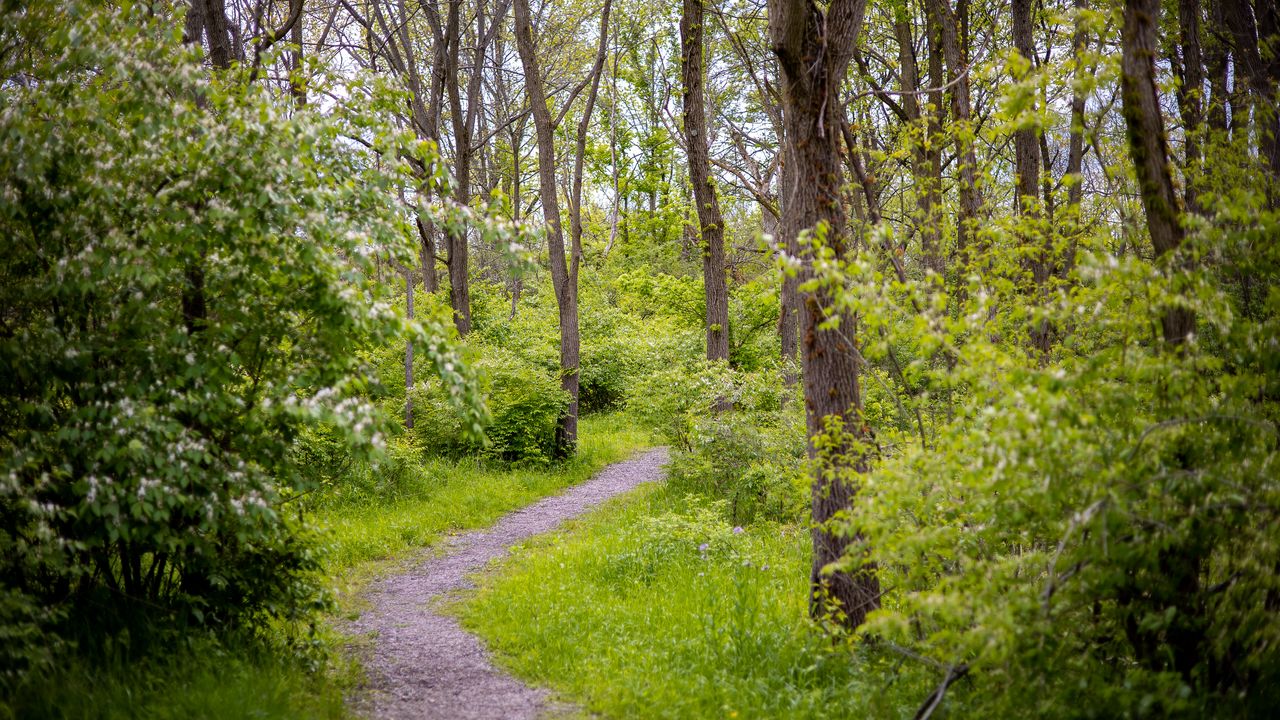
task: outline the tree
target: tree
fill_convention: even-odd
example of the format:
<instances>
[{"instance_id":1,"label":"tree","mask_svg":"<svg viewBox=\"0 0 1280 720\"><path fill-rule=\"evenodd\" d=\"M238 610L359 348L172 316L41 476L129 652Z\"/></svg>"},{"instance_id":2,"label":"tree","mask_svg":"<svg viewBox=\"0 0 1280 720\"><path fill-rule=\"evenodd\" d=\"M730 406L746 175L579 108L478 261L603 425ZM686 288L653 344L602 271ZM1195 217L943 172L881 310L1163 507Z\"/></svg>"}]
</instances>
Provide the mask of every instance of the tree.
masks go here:
<instances>
[{"instance_id":1,"label":"tree","mask_svg":"<svg viewBox=\"0 0 1280 720\"><path fill-rule=\"evenodd\" d=\"M701 235L704 290L706 302L706 355L708 360L727 360L729 354L728 295L725 274L724 229L720 206L708 156L709 141L704 99L704 0L684 0L680 24L681 46L681 70L683 82L683 127L689 170Z\"/></svg>"},{"instance_id":2,"label":"tree","mask_svg":"<svg viewBox=\"0 0 1280 720\"><path fill-rule=\"evenodd\" d=\"M1158 51L1159 0L1126 0L1121 39L1123 112L1127 130L1129 153L1134 164L1150 237L1157 257L1167 256L1177 249L1184 239L1181 199L1175 189L1169 167L1168 145L1155 76L1155 61ZM1194 328L1194 316L1184 308L1172 307L1165 311L1162 321L1165 341L1174 345L1184 342Z\"/></svg>"},{"instance_id":3,"label":"tree","mask_svg":"<svg viewBox=\"0 0 1280 720\"><path fill-rule=\"evenodd\" d=\"M561 383L570 400L556 430L556 455L570 457L576 450L578 421L580 344L578 305L578 277L581 260L580 199L583 155L585 151L585 136L597 92L607 50L608 24L611 0L605 0L601 17L598 49L592 70L571 93L558 117L552 118L533 34L532 17L528 0L514 0L516 42L525 76L525 85L533 115L538 152L539 187L552 276L559 314ZM570 257L566 256L557 192L555 131L578 95L589 83L590 87L583 118L580 123L574 163L574 194L571 198L572 247Z\"/></svg>"},{"instance_id":4,"label":"tree","mask_svg":"<svg viewBox=\"0 0 1280 720\"><path fill-rule=\"evenodd\" d=\"M868 433L861 417L861 402L851 317L828 316L829 293L820 287L802 294L801 354L810 456L815 459L812 481L813 559L810 580L812 591L810 613L818 617L827 611L827 599L837 605L839 616L849 627L857 627L879 603L879 586L873 567L863 567L855 572L830 572L828 566L841 560L858 540L834 529L829 522L853 503L857 490L857 476L868 468L861 444ZM788 159L795 163L794 174L803 179L789 194L791 218L839 257L851 251L842 200L841 133L843 118L840 89L863 22L866 0L834 0L825 12L812 0L771 0L768 7L770 39L780 66Z\"/></svg>"}]
</instances>

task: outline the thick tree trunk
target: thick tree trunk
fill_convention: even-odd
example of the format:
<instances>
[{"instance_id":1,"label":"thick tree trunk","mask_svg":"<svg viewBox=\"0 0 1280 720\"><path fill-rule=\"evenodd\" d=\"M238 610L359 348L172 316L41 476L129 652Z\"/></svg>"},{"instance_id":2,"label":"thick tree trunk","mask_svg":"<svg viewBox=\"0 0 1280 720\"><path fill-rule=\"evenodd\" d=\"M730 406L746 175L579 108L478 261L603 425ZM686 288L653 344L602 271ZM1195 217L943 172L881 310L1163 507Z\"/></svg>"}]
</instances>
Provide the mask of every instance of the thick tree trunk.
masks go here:
<instances>
[{"instance_id":1,"label":"thick tree trunk","mask_svg":"<svg viewBox=\"0 0 1280 720\"><path fill-rule=\"evenodd\" d=\"M1122 98L1130 155L1134 163L1150 236L1157 257L1171 253L1182 243L1186 233L1181 224L1182 210L1169 168L1169 154L1155 74L1155 60L1157 56L1160 0L1126 0L1122 33ZM1183 343L1194 327L1194 318L1188 311L1171 307L1163 316L1163 329L1166 343L1177 344Z\"/></svg>"},{"instance_id":2,"label":"thick tree trunk","mask_svg":"<svg viewBox=\"0 0 1280 720\"><path fill-rule=\"evenodd\" d=\"M1017 199L1014 210L1030 217L1037 217L1039 213L1039 196L1038 183L1041 164L1038 132L1033 128L1018 128L1014 134L1015 156L1015 167L1017 178ZM1031 0L1012 0L1012 27L1015 50L1033 67L1036 60L1033 37ZM1045 264L1038 261L1036 277L1037 283L1042 281L1040 267ZM1014 76L1014 82L1020 81L1022 77Z\"/></svg>"},{"instance_id":3,"label":"thick tree trunk","mask_svg":"<svg viewBox=\"0 0 1280 720\"><path fill-rule=\"evenodd\" d=\"M227 69L237 57L233 46L232 39L226 13L225 0L195 0L203 3L203 16L210 60L215 69Z\"/></svg>"},{"instance_id":4,"label":"thick tree trunk","mask_svg":"<svg viewBox=\"0 0 1280 720\"><path fill-rule=\"evenodd\" d=\"M455 201L465 204L470 202L471 182L473 114L464 112L461 97L461 80L459 76L459 58L461 51L460 28L455 16L461 3L456 1L450 3L450 23L454 36L445 38L449 50L445 59L445 85L449 100L453 128L455 155L454 161ZM469 253L468 234L464 228L446 234L447 263L450 282L450 300L456 329L461 336L466 336L471 329L469 282ZM484 4L482 0L477 7L478 38L483 35ZM479 64L472 66L473 76L481 73Z\"/></svg>"},{"instance_id":5,"label":"thick tree trunk","mask_svg":"<svg viewBox=\"0 0 1280 720\"><path fill-rule=\"evenodd\" d=\"M724 229L715 185L711 176L703 83L704 22L703 17L703 0L683 0L683 11L680 23L683 94L683 119L690 177L700 226L706 315L706 355L708 360L728 360L729 349L727 284L725 274Z\"/></svg>"},{"instance_id":6,"label":"thick tree trunk","mask_svg":"<svg viewBox=\"0 0 1280 720\"><path fill-rule=\"evenodd\" d=\"M419 218L416 222L420 240L419 257L425 293L436 293L439 288L439 282L436 272L436 253L433 228Z\"/></svg>"},{"instance_id":7,"label":"thick tree trunk","mask_svg":"<svg viewBox=\"0 0 1280 720\"><path fill-rule=\"evenodd\" d=\"M812 481L813 549L811 615L826 616L834 604L836 620L856 628L879 603L879 584L873 568L865 567L853 574L826 570L861 539L831 525L837 515L851 506L857 491L857 475L867 470L867 461L857 442L868 434L862 421L857 362L851 342L853 322L843 317L839 328L820 328L827 319L831 299L824 289L803 293L802 359L810 455L816 459ZM807 227L812 227L839 256L848 251L846 218L840 195L845 178L841 168L841 128L843 109L839 92L862 22L866 0L833 0L826 13L811 0L769 0L769 37L781 67L787 142L796 177L802 180L791 193L791 218ZM819 438L838 425L841 429L828 445Z\"/></svg>"}]
</instances>

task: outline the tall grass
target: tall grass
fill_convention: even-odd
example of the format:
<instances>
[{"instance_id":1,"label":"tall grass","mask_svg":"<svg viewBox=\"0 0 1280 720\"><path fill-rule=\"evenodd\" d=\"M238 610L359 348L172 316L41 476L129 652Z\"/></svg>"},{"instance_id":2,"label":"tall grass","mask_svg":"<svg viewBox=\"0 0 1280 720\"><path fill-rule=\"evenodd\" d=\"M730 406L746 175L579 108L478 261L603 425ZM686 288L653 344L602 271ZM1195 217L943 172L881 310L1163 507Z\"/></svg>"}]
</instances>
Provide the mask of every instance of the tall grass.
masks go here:
<instances>
[{"instance_id":1,"label":"tall grass","mask_svg":"<svg viewBox=\"0 0 1280 720\"><path fill-rule=\"evenodd\" d=\"M531 682L549 685L590 712L612 718L844 718L910 716L916 696L898 697L883 668L868 675L870 660L820 634L806 618L810 536L803 527L766 522L735 529L724 518L723 507L654 486L602 509L566 532L532 541L514 553L503 567L483 581L477 593L455 607L465 626L481 635L512 671Z\"/></svg>"},{"instance_id":2,"label":"tall grass","mask_svg":"<svg viewBox=\"0 0 1280 720\"><path fill-rule=\"evenodd\" d=\"M259 637L204 634L173 638L164 651L152 651L136 658L123 647L95 659L67 658L52 674L28 680L6 701L0 701L0 718L79 720L238 720L335 719L344 717L343 688L351 681L350 671L331 668L325 673L311 673L307 660Z\"/></svg>"},{"instance_id":3,"label":"tall grass","mask_svg":"<svg viewBox=\"0 0 1280 720\"><path fill-rule=\"evenodd\" d=\"M648 434L623 415L590 415L581 419L578 455L561 464L520 468L473 459L455 460L432 458L408 468L404 475L374 491L340 497L317 505L315 517L325 537L328 570L336 577L355 570L368 573L367 563L394 559L415 548L428 546L449 532L485 527L506 513L584 481L609 464L621 460L650 442Z\"/></svg>"}]
</instances>

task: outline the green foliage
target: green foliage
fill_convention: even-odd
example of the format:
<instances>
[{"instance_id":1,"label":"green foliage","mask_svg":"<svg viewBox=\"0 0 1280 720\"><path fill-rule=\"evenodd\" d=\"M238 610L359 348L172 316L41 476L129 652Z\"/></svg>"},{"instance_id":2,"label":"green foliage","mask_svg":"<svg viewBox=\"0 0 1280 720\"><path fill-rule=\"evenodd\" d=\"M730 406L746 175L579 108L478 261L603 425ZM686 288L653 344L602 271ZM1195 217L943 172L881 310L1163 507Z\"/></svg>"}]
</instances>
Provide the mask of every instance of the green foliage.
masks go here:
<instances>
[{"instance_id":1,"label":"green foliage","mask_svg":"<svg viewBox=\"0 0 1280 720\"><path fill-rule=\"evenodd\" d=\"M500 571L482 580L480 591L457 608L465 626L479 633L497 651L499 660L527 681L550 685L601 717L692 718L822 718L893 717L905 703L902 694L915 686L870 681L874 658L863 660L815 630L805 617L809 537L805 527L761 521L744 529L724 521L725 507L657 486L605 508L567 532L535 540L516 550Z\"/></svg>"},{"instance_id":2,"label":"green foliage","mask_svg":"<svg viewBox=\"0 0 1280 720\"><path fill-rule=\"evenodd\" d=\"M112 646L105 659L90 663L71 659L43 674L31 676L5 700L0 700L0 717L33 720L75 718L110 720L251 720L290 720L298 717L339 719L347 717L342 694L347 678L317 674L292 651L251 636L210 636L193 632L144 657L133 657L126 646Z\"/></svg>"},{"instance_id":3,"label":"green foliage","mask_svg":"<svg viewBox=\"0 0 1280 720\"><path fill-rule=\"evenodd\" d=\"M1237 196L1215 208L1214 223L1197 226L1177 255L1158 263L1086 248L1072 282L1037 313L1016 300L1017 285L971 285L962 313L945 313L949 301L926 283L902 285L883 279L873 257L846 264L826 256L825 276L843 309L859 317L868 358L885 367L892 347L906 364L896 384L905 417L920 417L918 437L911 423L892 424L878 437L880 453L845 524L867 540L839 568L875 561L887 595L860 635L931 660L941 667L963 667L979 681L953 687L947 701L962 715L1062 717L1256 717L1275 705L1280 662L1280 624L1275 613L1280 562L1280 488L1271 469L1280 457L1277 394L1280 253L1256 239L1277 229L1275 215L1256 206L1247 217L1236 213L1260 199ZM1198 334L1176 347L1163 341L1159 320L1173 306L1194 312ZM1061 341L1051 358L1037 357L1020 330L1044 318Z\"/></svg>"},{"instance_id":4,"label":"green foliage","mask_svg":"<svg viewBox=\"0 0 1280 720\"><path fill-rule=\"evenodd\" d=\"M354 570L358 578L361 566L372 561L394 559L408 551L431 544L446 532L484 527L502 514L586 480L609 463L620 461L649 442L649 436L624 415L597 414L582 420L578 452L573 459L548 467L517 467L471 458L456 460L425 456L415 448L395 439L388 444L392 459L357 464L332 492L307 496L306 506L323 532L327 547L324 559L326 571L346 581Z\"/></svg>"},{"instance_id":5,"label":"green foliage","mask_svg":"<svg viewBox=\"0 0 1280 720\"><path fill-rule=\"evenodd\" d=\"M315 572L320 565L305 528L281 510L283 499L310 486L293 443L303 432L327 439L315 449L335 456L338 443L358 449L380 441L380 422L362 395L371 376L354 349L373 343L414 342L441 378L451 404L477 433L484 411L473 380L450 346L440 322L406 322L368 281L374 249L408 259L413 247L396 190L411 179L410 157L428 169L439 164L429 148L373 118L370 110L394 108L399 97L361 79L329 91L352 100L317 111L289 109L232 73L210 79L179 42L176 19L148 7L36 6L2 10L0 45L22 49L0 56L0 188L0 234L6 238L0 277L0 572L4 634L30 640L56 627L92 640L143 621L225 625L303 618L324 601ZM1 672L14 676L47 661L52 642L4 651ZM461 222L476 216L444 207L435 211ZM361 137L372 150L356 150L349 137Z\"/></svg>"},{"instance_id":6,"label":"green foliage","mask_svg":"<svg viewBox=\"0 0 1280 720\"><path fill-rule=\"evenodd\" d=\"M692 493L722 501L731 521L746 523L759 516L777 521L800 521L807 506L807 485L803 464L805 453L804 416L794 391L783 387L780 374L773 367L757 372L734 371L724 363L699 362L685 367L668 367L638 381L627 404L630 411L675 446L668 480L675 491ZM726 402L732 409L717 409Z\"/></svg>"}]
</instances>

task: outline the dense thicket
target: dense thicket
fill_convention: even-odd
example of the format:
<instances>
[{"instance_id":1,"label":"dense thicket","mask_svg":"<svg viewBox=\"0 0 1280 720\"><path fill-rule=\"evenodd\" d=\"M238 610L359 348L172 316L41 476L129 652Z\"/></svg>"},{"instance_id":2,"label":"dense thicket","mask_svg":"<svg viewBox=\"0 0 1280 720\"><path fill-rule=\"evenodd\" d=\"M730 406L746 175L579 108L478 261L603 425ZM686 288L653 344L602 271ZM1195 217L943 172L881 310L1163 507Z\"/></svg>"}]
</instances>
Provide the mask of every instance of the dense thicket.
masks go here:
<instances>
[{"instance_id":1,"label":"dense thicket","mask_svg":"<svg viewBox=\"0 0 1280 720\"><path fill-rule=\"evenodd\" d=\"M1280 14L1271 0L1015 0L780 0L592 1L197 0L144 6L5 7L0 34L0 226L6 245L0 264L1 623L12 669L48 658L66 621L121 611L219 624L297 616L317 598L305 509L386 478L354 454L378 435L394 468L435 456L544 467L573 453L579 413L624 409L675 447L670 484L724 517L702 525L802 524L813 540L808 604L817 628L846 642L864 675L918 700L902 714L1139 717L1260 715L1280 700L1280 485L1276 481L1280 387Z\"/></svg>"}]
</instances>

